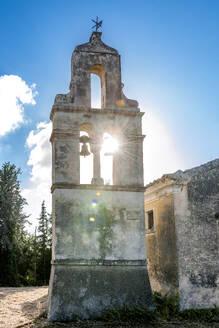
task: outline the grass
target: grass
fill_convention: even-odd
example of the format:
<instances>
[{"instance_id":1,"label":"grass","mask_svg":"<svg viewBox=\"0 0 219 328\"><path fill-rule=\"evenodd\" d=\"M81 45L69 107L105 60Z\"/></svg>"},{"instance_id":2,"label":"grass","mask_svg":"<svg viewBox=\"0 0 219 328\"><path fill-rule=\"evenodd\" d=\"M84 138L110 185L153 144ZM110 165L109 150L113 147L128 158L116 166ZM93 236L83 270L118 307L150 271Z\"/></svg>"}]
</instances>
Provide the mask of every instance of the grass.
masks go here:
<instances>
[{"instance_id":1,"label":"grass","mask_svg":"<svg viewBox=\"0 0 219 328\"><path fill-rule=\"evenodd\" d=\"M73 327L77 328L82 327L135 327L158 328L160 327L167 328L211 328L209 327L219 328L219 308L215 307L210 309L193 309L180 311L179 306L179 295L171 296L163 296L158 293L154 293L154 297L156 309L154 312L147 309L137 307L131 308L125 307L104 312L101 317L95 320L79 320L68 323L49 323L45 317L45 313L42 313L40 317L29 328L44 328Z\"/></svg>"},{"instance_id":2,"label":"grass","mask_svg":"<svg viewBox=\"0 0 219 328\"><path fill-rule=\"evenodd\" d=\"M150 323L163 322L169 322L173 321L176 322L189 321L194 322L215 323L219 322L219 308L216 307L208 309L192 309L180 311L179 306L179 295L171 296L163 296L159 293L154 293L154 298L156 309L155 311L151 311L144 308L129 308L125 307L120 309L112 310L106 312L102 314L101 320L106 322L115 323L120 323L124 322L131 323L141 323L146 322Z\"/></svg>"},{"instance_id":3,"label":"grass","mask_svg":"<svg viewBox=\"0 0 219 328\"><path fill-rule=\"evenodd\" d=\"M156 321L156 316L155 312L142 308L136 307L132 308L124 307L125 308L120 308L122 309L108 311L102 314L102 317L99 319L102 321L112 323L119 323L123 322L130 323L154 322Z\"/></svg>"}]
</instances>

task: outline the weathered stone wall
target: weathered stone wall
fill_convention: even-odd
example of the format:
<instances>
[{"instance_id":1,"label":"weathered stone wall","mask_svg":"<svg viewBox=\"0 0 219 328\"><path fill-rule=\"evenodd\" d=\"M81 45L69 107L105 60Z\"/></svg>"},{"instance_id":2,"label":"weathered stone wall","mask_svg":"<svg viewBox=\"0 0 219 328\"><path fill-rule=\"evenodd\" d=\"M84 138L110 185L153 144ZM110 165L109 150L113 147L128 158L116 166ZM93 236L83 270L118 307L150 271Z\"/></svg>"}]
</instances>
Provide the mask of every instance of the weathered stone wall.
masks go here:
<instances>
[{"instance_id":1,"label":"weathered stone wall","mask_svg":"<svg viewBox=\"0 0 219 328\"><path fill-rule=\"evenodd\" d=\"M153 309L153 302L146 264L144 214L143 200L144 196L143 192L114 191L91 188L79 187L75 189L56 189L53 193L54 218L53 225L54 248L50 284L49 309L49 317L50 321L61 320L70 320L75 317L86 318L94 318L100 315L103 311L125 306L141 306ZM91 207L94 200L98 203L95 207Z\"/></svg>"},{"instance_id":2,"label":"weathered stone wall","mask_svg":"<svg viewBox=\"0 0 219 328\"><path fill-rule=\"evenodd\" d=\"M207 308L212 307L216 304L219 305L219 291L218 287L219 279L218 258L219 216L219 159L210 162L195 168L190 169L183 172L179 170L175 173L166 175L147 186L145 197L146 211L153 209L155 217L155 232L146 235L146 243L147 257L149 261L149 275L151 280L152 288L163 293L167 291L176 292L178 288L180 299L180 305L181 309L194 308Z\"/></svg>"},{"instance_id":3,"label":"weathered stone wall","mask_svg":"<svg viewBox=\"0 0 219 328\"><path fill-rule=\"evenodd\" d=\"M114 56L110 54L105 54L103 57L103 53L97 54L90 54L86 52L80 53L75 52L72 58L72 84L74 87L73 91L75 105L91 107L90 76L92 72L92 67L96 64L101 65L104 69L103 77L100 75L101 80L104 85L104 102L102 102L102 107L115 107L118 99L121 99L121 86L120 63L120 55Z\"/></svg>"},{"instance_id":4,"label":"weathered stone wall","mask_svg":"<svg viewBox=\"0 0 219 328\"><path fill-rule=\"evenodd\" d=\"M63 259L97 259L120 260L145 260L144 210L143 205L143 192L109 191L101 191L100 196L96 196L96 190L76 189L72 189L66 190L56 189L53 194L55 205L56 220L55 225L55 236L56 260ZM96 207L92 207L93 201L97 202Z\"/></svg>"},{"instance_id":5,"label":"weathered stone wall","mask_svg":"<svg viewBox=\"0 0 219 328\"><path fill-rule=\"evenodd\" d=\"M161 199L148 202L146 202L146 211L154 210L154 222L155 224L154 231L146 233L146 251L148 263L148 269L152 290L158 291L163 294L170 293L176 293L178 290L178 280L177 259L176 246L175 223L174 213L173 194L171 194Z\"/></svg>"},{"instance_id":6,"label":"weathered stone wall","mask_svg":"<svg viewBox=\"0 0 219 328\"><path fill-rule=\"evenodd\" d=\"M186 186L182 190L181 194L176 195L175 210L176 208L177 234L177 247L179 262L179 287L181 308L207 308L215 305L219 305L218 274L218 220L215 216L219 211L219 165L210 170L204 170L199 174L193 176Z\"/></svg>"},{"instance_id":7,"label":"weathered stone wall","mask_svg":"<svg viewBox=\"0 0 219 328\"><path fill-rule=\"evenodd\" d=\"M121 75L120 56L116 50L104 44L101 39L102 32L93 32L90 38L90 42L81 45L76 47L72 55L71 76L71 80L70 89L76 106L84 106L88 108L91 107L90 88L90 74L93 73L98 75L101 79L102 99L102 108L108 107L109 108L115 108L118 100L122 99Z\"/></svg>"},{"instance_id":8,"label":"weathered stone wall","mask_svg":"<svg viewBox=\"0 0 219 328\"><path fill-rule=\"evenodd\" d=\"M112 264L91 263L76 265L61 264L52 266L51 277L51 282L49 302L49 319L52 321L67 321L80 318L86 319L91 318L99 318L104 311L113 310L125 307L140 307L154 310L149 280L146 266L129 264L121 261L120 263Z\"/></svg>"}]
</instances>

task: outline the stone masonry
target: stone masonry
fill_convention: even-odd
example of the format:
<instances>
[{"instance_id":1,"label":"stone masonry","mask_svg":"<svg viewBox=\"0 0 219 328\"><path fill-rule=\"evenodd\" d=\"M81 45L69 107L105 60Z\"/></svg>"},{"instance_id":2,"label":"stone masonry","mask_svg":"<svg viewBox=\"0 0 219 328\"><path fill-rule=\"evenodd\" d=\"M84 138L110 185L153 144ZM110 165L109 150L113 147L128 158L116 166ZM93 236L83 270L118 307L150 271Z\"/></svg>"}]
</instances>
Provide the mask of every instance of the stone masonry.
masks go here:
<instances>
[{"instance_id":1,"label":"stone masonry","mask_svg":"<svg viewBox=\"0 0 219 328\"><path fill-rule=\"evenodd\" d=\"M143 114L138 107L137 101L126 98L122 90L120 56L116 50L102 43L100 32L93 32L89 42L76 47L72 55L70 93L57 95L51 113L51 119L53 123L53 129L51 137L52 149L52 171L53 237L52 265L49 292L49 307L48 316L51 321L64 321L76 318L94 318L100 315L103 311L126 306L130 307L141 306L153 309L153 300L147 271L145 245L144 187L143 178L143 139L141 121ZM113 156L113 185L104 185L101 175L100 160L100 151L103 140L103 136L106 132L117 139L119 143L119 149ZM87 148L88 144L93 155L93 178L90 184L80 184L80 149L83 154L88 155ZM91 73L99 75L101 82L101 109L91 108L91 96L90 77ZM82 131L87 135L81 136Z\"/></svg>"},{"instance_id":2,"label":"stone masonry","mask_svg":"<svg viewBox=\"0 0 219 328\"><path fill-rule=\"evenodd\" d=\"M178 292L180 297L180 305L181 309L195 308L205 308L212 307L219 304L219 293L218 286L219 280L218 259L219 217L219 158L208 163L192 169L182 172L180 170L173 174L167 174L147 186L145 196L146 224L146 240L149 276L153 290L159 291L164 294L169 293L174 294Z\"/></svg>"}]
</instances>

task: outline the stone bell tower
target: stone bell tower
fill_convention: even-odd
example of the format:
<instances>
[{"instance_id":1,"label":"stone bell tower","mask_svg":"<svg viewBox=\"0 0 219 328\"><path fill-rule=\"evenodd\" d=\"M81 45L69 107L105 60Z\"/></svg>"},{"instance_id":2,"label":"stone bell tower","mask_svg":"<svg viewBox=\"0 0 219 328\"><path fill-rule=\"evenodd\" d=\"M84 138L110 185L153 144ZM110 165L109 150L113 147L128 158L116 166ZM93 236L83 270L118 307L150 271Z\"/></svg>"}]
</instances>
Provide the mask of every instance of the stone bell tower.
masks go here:
<instances>
[{"instance_id":1,"label":"stone bell tower","mask_svg":"<svg viewBox=\"0 0 219 328\"><path fill-rule=\"evenodd\" d=\"M137 101L126 98L122 90L120 56L116 50L104 44L101 39L101 32L92 32L89 42L76 47L72 55L70 91L68 94L57 94L51 113L51 119L53 123L53 129L51 137L52 151L53 246L52 265L49 293L49 309L48 316L51 321L60 320L70 320L76 317L83 318L94 318L98 316L104 311L115 308L139 306L153 308L153 302L146 264L145 238L144 198L143 167L143 139L141 122L143 114L138 107ZM118 150L113 156L113 185L104 185L101 175L100 160L100 151L103 141L103 135L107 132L118 140L119 146ZM93 155L93 176L91 184L80 184L80 155L89 155L88 146ZM98 75L101 80L101 109L91 108L91 73Z\"/></svg>"}]
</instances>

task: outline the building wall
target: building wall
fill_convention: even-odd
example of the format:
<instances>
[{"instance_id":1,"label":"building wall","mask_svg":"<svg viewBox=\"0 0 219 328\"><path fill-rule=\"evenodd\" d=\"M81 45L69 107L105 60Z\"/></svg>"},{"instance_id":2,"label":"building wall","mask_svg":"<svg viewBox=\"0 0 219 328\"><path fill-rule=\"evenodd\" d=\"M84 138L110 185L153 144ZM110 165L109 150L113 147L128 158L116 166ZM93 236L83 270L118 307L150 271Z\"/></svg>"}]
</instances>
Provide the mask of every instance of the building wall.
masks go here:
<instances>
[{"instance_id":1,"label":"building wall","mask_svg":"<svg viewBox=\"0 0 219 328\"><path fill-rule=\"evenodd\" d=\"M148 268L151 285L153 290L161 292L162 294L169 293L177 293L178 281L177 258L176 247L175 224L174 213L173 194L166 195L167 196L150 201L146 201L146 212L152 210L154 213L154 232L149 232L146 230L146 251L148 263ZM147 220L147 214L146 216L146 222ZM147 221L146 223L146 227L147 229Z\"/></svg>"},{"instance_id":2,"label":"building wall","mask_svg":"<svg viewBox=\"0 0 219 328\"><path fill-rule=\"evenodd\" d=\"M90 260L145 260L146 256L145 251L144 219L143 196L143 192L114 191L110 186L109 191L92 188L87 190L84 186L83 188L63 190L65 189L56 189L53 193L53 202L55 207L56 219L54 224L55 234L54 242L56 251L53 258L55 260L76 259ZM97 204L95 207L92 206L94 199ZM96 196L98 190L100 195Z\"/></svg>"},{"instance_id":3,"label":"building wall","mask_svg":"<svg viewBox=\"0 0 219 328\"><path fill-rule=\"evenodd\" d=\"M177 237L177 248L179 260L179 280L180 304L182 309L191 308L209 308L215 304L219 305L218 274L218 219L216 219L216 215L219 211L219 171L217 167L193 177L183 189L180 194L175 194L175 209Z\"/></svg>"},{"instance_id":4,"label":"building wall","mask_svg":"<svg viewBox=\"0 0 219 328\"><path fill-rule=\"evenodd\" d=\"M69 321L73 318L97 318L106 310L124 307L144 307L154 310L153 299L146 264L145 239L144 198L144 192L114 190L112 186L91 186L87 188L83 185L73 189L54 189L53 194L54 217L53 222L53 242L54 248L53 253L49 297L49 321ZM97 205L92 207L94 200Z\"/></svg>"}]
</instances>

